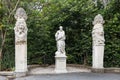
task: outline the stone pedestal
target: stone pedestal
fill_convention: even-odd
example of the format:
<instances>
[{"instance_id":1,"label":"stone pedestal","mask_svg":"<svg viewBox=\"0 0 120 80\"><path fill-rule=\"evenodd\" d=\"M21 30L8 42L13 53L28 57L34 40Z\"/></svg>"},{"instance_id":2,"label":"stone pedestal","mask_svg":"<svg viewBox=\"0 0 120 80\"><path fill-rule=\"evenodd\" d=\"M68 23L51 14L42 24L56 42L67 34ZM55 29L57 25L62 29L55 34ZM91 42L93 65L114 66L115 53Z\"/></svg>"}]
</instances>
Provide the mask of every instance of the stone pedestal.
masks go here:
<instances>
[{"instance_id":1,"label":"stone pedestal","mask_svg":"<svg viewBox=\"0 0 120 80\"><path fill-rule=\"evenodd\" d=\"M27 66L27 44L18 44L20 45L15 45L15 75L16 77L25 76L27 71L28 71Z\"/></svg>"},{"instance_id":2,"label":"stone pedestal","mask_svg":"<svg viewBox=\"0 0 120 80\"><path fill-rule=\"evenodd\" d=\"M63 55L58 55L60 56L55 56L55 72L58 73L66 73L67 72L66 67L66 60L67 56Z\"/></svg>"},{"instance_id":3,"label":"stone pedestal","mask_svg":"<svg viewBox=\"0 0 120 80\"><path fill-rule=\"evenodd\" d=\"M92 68L99 69L103 68L103 64L104 56L104 45L100 45L102 46L93 46L93 63Z\"/></svg>"}]
</instances>

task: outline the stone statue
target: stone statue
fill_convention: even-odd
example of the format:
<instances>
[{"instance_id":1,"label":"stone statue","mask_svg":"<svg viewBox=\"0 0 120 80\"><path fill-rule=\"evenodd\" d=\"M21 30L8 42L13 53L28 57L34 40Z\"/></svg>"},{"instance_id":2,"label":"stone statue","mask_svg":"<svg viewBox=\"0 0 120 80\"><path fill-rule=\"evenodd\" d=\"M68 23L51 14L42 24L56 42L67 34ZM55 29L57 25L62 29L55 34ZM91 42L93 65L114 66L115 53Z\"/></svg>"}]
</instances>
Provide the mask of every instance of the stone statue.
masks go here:
<instances>
[{"instance_id":1,"label":"stone statue","mask_svg":"<svg viewBox=\"0 0 120 80\"><path fill-rule=\"evenodd\" d=\"M28 32L27 26L25 21L27 20L27 16L25 10L22 8L18 8L15 15L15 19L17 20L14 28L15 34L15 40L16 44L23 44L27 42L27 30Z\"/></svg>"},{"instance_id":2,"label":"stone statue","mask_svg":"<svg viewBox=\"0 0 120 80\"><path fill-rule=\"evenodd\" d=\"M103 68L104 54L104 47L105 43L104 45L105 40L104 37L104 33L103 26L104 22L103 18L101 14L97 14L99 15L95 16L93 23L94 27L93 28L92 34L93 44L93 48L92 53L93 51L92 57L93 55L93 61L92 59L93 62L92 67L96 69Z\"/></svg>"},{"instance_id":3,"label":"stone statue","mask_svg":"<svg viewBox=\"0 0 120 80\"><path fill-rule=\"evenodd\" d=\"M67 73L66 64L66 58L67 58L65 50L65 42L66 36L65 38L65 33L62 26L60 26L58 31L56 32L55 37L57 44L57 50L55 54L55 72L58 73Z\"/></svg>"},{"instance_id":4,"label":"stone statue","mask_svg":"<svg viewBox=\"0 0 120 80\"><path fill-rule=\"evenodd\" d=\"M57 50L56 55L63 54L65 55L65 41L66 37L65 36L65 31L64 33L63 28L64 27L60 26L58 31L56 32L55 36L57 43Z\"/></svg>"},{"instance_id":5,"label":"stone statue","mask_svg":"<svg viewBox=\"0 0 120 80\"><path fill-rule=\"evenodd\" d=\"M103 18L101 14L99 14L94 18L93 25L94 25L92 33L93 43L93 45L97 45L95 46L100 45L104 45L105 40L104 37L104 33L103 26L104 22Z\"/></svg>"}]
</instances>

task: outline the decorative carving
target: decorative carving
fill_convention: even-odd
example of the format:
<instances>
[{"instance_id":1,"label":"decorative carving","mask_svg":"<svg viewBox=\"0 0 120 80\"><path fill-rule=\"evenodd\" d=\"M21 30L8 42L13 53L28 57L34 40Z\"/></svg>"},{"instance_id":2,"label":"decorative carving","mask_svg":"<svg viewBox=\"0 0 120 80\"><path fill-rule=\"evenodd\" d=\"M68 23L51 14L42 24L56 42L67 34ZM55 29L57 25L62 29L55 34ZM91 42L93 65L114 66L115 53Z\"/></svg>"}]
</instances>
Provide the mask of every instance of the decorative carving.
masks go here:
<instances>
[{"instance_id":1,"label":"decorative carving","mask_svg":"<svg viewBox=\"0 0 120 80\"><path fill-rule=\"evenodd\" d=\"M103 26L104 22L103 18L101 14L99 14L94 18L93 25L94 25L92 33L93 43L94 46L103 45L104 45L105 40L104 37L104 33Z\"/></svg>"},{"instance_id":2,"label":"decorative carving","mask_svg":"<svg viewBox=\"0 0 120 80\"><path fill-rule=\"evenodd\" d=\"M57 50L56 55L60 54L64 54L65 56L65 41L66 37L65 36L65 31L64 33L63 28L64 27L60 26L58 31L56 32L55 36L57 43Z\"/></svg>"},{"instance_id":3,"label":"decorative carving","mask_svg":"<svg viewBox=\"0 0 120 80\"><path fill-rule=\"evenodd\" d=\"M15 34L15 39L16 45L21 44L26 44L27 42L27 30L28 32L27 26L25 21L27 20L27 16L25 10L22 8L18 8L15 15L15 19L17 20L14 28Z\"/></svg>"}]
</instances>

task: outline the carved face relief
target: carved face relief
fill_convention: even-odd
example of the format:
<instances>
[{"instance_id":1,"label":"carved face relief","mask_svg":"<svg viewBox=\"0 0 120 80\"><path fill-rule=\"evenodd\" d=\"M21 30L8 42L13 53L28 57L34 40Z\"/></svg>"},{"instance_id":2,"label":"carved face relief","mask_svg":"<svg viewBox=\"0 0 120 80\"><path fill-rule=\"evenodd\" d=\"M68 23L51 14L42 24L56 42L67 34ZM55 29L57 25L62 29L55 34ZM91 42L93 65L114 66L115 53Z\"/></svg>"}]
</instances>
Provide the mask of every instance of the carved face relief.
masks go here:
<instances>
[{"instance_id":1,"label":"carved face relief","mask_svg":"<svg viewBox=\"0 0 120 80\"><path fill-rule=\"evenodd\" d=\"M26 23L24 21L20 20L19 19L16 23L16 25L14 29L15 30L16 42L18 42L22 41L22 42L27 40L27 30Z\"/></svg>"},{"instance_id":2,"label":"carved face relief","mask_svg":"<svg viewBox=\"0 0 120 80\"><path fill-rule=\"evenodd\" d=\"M16 44L24 44L25 43L26 45L27 39L27 29L28 31L27 27L26 22L25 22L27 18L27 16L25 10L22 8L18 8L15 15L15 19L17 20L15 26L14 31L15 29L15 38Z\"/></svg>"},{"instance_id":3,"label":"carved face relief","mask_svg":"<svg viewBox=\"0 0 120 80\"><path fill-rule=\"evenodd\" d=\"M18 34L21 35L25 33L24 31L25 29L24 23L23 25L21 22L18 28Z\"/></svg>"}]
</instances>

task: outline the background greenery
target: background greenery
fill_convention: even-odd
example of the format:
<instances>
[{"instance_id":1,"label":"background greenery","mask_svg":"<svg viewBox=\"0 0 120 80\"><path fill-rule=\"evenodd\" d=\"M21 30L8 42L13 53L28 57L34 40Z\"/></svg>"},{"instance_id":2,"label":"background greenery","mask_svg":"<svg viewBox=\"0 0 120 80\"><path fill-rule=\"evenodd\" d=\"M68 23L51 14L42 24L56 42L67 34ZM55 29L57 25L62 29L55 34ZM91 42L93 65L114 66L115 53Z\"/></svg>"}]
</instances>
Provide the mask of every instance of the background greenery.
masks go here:
<instances>
[{"instance_id":1,"label":"background greenery","mask_svg":"<svg viewBox=\"0 0 120 80\"><path fill-rule=\"evenodd\" d=\"M28 17L27 23L28 31L28 64L43 64L47 65L54 64L54 56L56 49L56 42L54 36L55 32L57 31L59 26L61 25L63 26L66 33L66 52L68 57L67 59L67 63L72 64L79 64L91 66L92 60L92 40L91 36L92 26L93 28L92 22L94 18L97 14L102 14L105 20L104 28L105 32L105 38L106 40L105 45L104 66L107 67L119 67L120 65L120 13L120 1L118 0L111 0L111 1L105 8L103 5L100 1L98 1L98 5L96 7L92 0L23 0L21 1L20 1L17 7L22 7L26 10ZM14 8L17 2L18 1L11 0L5 1L7 0L0 0L0 20L1 42L3 41L2 35L6 32L5 41L4 46L1 45L2 50L1 69L2 70L12 70L14 69L15 59L14 61L15 54L14 45L14 30L13 30L15 23L16 20L14 18L15 10L14 12L10 14L10 13ZM33 7L36 1L41 3L39 4L43 6L42 11L38 11L37 9L33 9Z\"/></svg>"}]
</instances>

